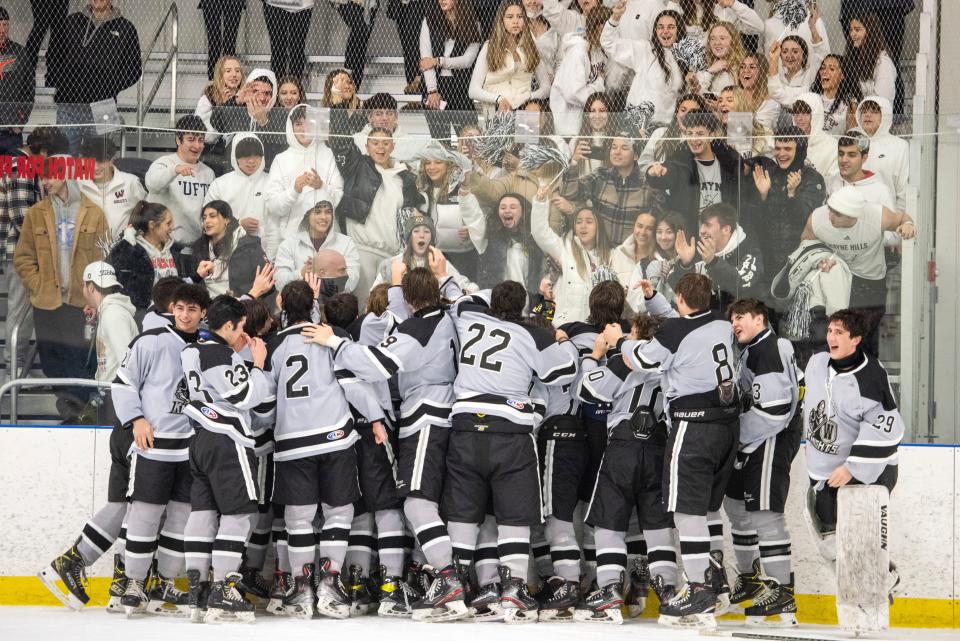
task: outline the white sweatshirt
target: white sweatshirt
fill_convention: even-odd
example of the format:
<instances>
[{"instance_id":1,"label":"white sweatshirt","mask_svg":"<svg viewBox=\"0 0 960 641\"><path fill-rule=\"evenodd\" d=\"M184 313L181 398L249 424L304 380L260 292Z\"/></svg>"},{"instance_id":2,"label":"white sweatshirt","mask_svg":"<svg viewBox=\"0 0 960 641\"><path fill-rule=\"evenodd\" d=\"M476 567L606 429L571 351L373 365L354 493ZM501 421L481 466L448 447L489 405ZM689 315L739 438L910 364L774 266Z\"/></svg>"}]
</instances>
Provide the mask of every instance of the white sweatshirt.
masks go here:
<instances>
[{"instance_id":1,"label":"white sweatshirt","mask_svg":"<svg viewBox=\"0 0 960 641\"><path fill-rule=\"evenodd\" d=\"M78 180L81 192L102 209L105 215L112 239L119 239L127 226L131 212L136 205L147 197L147 193L137 176L114 169L114 174L112 179L106 183L99 185L92 180Z\"/></svg>"},{"instance_id":2,"label":"white sweatshirt","mask_svg":"<svg viewBox=\"0 0 960 641\"><path fill-rule=\"evenodd\" d=\"M275 279L278 290L282 290L285 285L301 278L300 272L307 261L315 256L317 252L307 231L301 229L295 236L287 238L280 244L275 260L276 270ZM331 229L320 248L335 250L345 257L348 278L345 288L345 292L352 292L358 283L360 275L360 262L359 253L355 244L350 237L339 233Z\"/></svg>"},{"instance_id":3,"label":"white sweatshirt","mask_svg":"<svg viewBox=\"0 0 960 641\"><path fill-rule=\"evenodd\" d=\"M127 295L116 293L103 298L98 310L96 342L97 352L97 364L96 379L101 382L113 381L130 344L140 331L134 317L136 309Z\"/></svg>"},{"instance_id":4,"label":"white sweatshirt","mask_svg":"<svg viewBox=\"0 0 960 641\"><path fill-rule=\"evenodd\" d=\"M780 64L776 75L768 77L768 90L771 97L785 107L790 108L801 94L808 93L812 84L816 79L823 60L830 52L826 47L826 41L822 39L820 43L809 45L808 63L805 69L799 71L791 77L787 79L784 64Z\"/></svg>"},{"instance_id":5,"label":"white sweatshirt","mask_svg":"<svg viewBox=\"0 0 960 641\"><path fill-rule=\"evenodd\" d=\"M402 180L398 174L408 167L400 162L394 162L393 167L385 169L376 164L377 171L381 174L382 184L376 193L368 216L363 224L347 219L347 232L357 245L375 253L381 254L384 258L395 255L399 250L399 243L397 229L397 216L403 204Z\"/></svg>"},{"instance_id":6,"label":"white sweatshirt","mask_svg":"<svg viewBox=\"0 0 960 641\"><path fill-rule=\"evenodd\" d=\"M894 191L896 202L896 211L905 213L907 205L907 189L909 181L909 161L910 145L908 141L890 133L893 120L891 101L879 96L866 96L860 104L869 101L874 101L881 106L881 125L870 139L870 150L864 168L879 174L890 184ZM863 128L860 120L860 111L858 107L857 116L858 127Z\"/></svg>"},{"instance_id":7,"label":"white sweatshirt","mask_svg":"<svg viewBox=\"0 0 960 641\"><path fill-rule=\"evenodd\" d=\"M146 174L145 181L148 193L147 201L162 204L173 213L174 225L173 238L183 244L190 244L201 235L201 222L202 207L206 199L208 189L215 179L214 171L202 162L192 165L195 175L179 176L175 170L178 165L188 165L175 152L159 158L152 163Z\"/></svg>"},{"instance_id":8,"label":"white sweatshirt","mask_svg":"<svg viewBox=\"0 0 960 641\"><path fill-rule=\"evenodd\" d=\"M838 174L832 177L827 183L827 194L831 195L845 186L855 187L861 194L866 202L881 205L891 210L895 210L895 200L893 191L888 181L876 173L865 171L865 177L861 180L853 182L846 181Z\"/></svg>"},{"instance_id":9,"label":"white sweatshirt","mask_svg":"<svg viewBox=\"0 0 960 641\"><path fill-rule=\"evenodd\" d=\"M897 70L892 60L886 51L881 51L871 79L859 82L861 93L865 96L874 95L882 97L889 101L892 105L895 99L896 89L895 85L897 77Z\"/></svg>"},{"instance_id":10,"label":"white sweatshirt","mask_svg":"<svg viewBox=\"0 0 960 641\"><path fill-rule=\"evenodd\" d=\"M222 200L228 202L236 219L255 218L261 225L253 236L264 237L263 223L265 219L266 204L270 177L265 170L265 161L262 157L259 167L248 177L239 168L236 156L236 147L239 142L248 138L257 138L254 134L247 132L235 134L231 143L231 163L233 171L216 178L209 189L205 203L215 200Z\"/></svg>"},{"instance_id":11,"label":"white sweatshirt","mask_svg":"<svg viewBox=\"0 0 960 641\"><path fill-rule=\"evenodd\" d=\"M263 234L263 244L266 255L271 259L275 256L281 241L296 234L303 212L320 201L329 200L335 208L343 195L343 181L336 164L333 154L323 141L313 141L307 148L300 144L293 132L289 116L286 125L286 138L289 146L287 150L277 155L271 167L266 206L266 218ZM315 169L323 183L319 190L305 185L299 194L294 188L296 179L309 169Z\"/></svg>"},{"instance_id":12,"label":"white sweatshirt","mask_svg":"<svg viewBox=\"0 0 960 641\"><path fill-rule=\"evenodd\" d=\"M604 75L595 73L595 69L606 63L606 57L602 51L589 52L589 45L585 38L576 33L568 33L562 40L562 59L550 92L550 107L553 114L555 129L560 136L575 136L579 131L585 103L592 93L605 91Z\"/></svg>"},{"instance_id":13,"label":"white sweatshirt","mask_svg":"<svg viewBox=\"0 0 960 641\"><path fill-rule=\"evenodd\" d=\"M822 101L818 94L807 93L801 95L796 98L805 102L811 107L811 131L808 141L808 149L807 160L814 166L827 183L838 172L837 163L837 139L823 131L824 113Z\"/></svg>"}]
</instances>

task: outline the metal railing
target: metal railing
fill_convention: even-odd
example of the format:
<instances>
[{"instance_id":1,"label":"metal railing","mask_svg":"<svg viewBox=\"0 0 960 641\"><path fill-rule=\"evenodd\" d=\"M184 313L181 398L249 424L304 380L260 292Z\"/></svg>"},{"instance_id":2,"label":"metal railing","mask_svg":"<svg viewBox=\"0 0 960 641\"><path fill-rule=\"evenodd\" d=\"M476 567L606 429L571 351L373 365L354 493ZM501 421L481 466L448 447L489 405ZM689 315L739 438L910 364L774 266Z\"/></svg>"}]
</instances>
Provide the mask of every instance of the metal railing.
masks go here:
<instances>
[{"instance_id":1,"label":"metal railing","mask_svg":"<svg viewBox=\"0 0 960 641\"><path fill-rule=\"evenodd\" d=\"M11 392L10 417L10 424L16 424L18 420L18 390L23 387L56 387L60 386L81 387L100 389L110 389L110 383L91 379L75 378L17 378L0 386L0 403L5 394L9 391Z\"/></svg>"},{"instance_id":2,"label":"metal railing","mask_svg":"<svg viewBox=\"0 0 960 641\"><path fill-rule=\"evenodd\" d=\"M143 122L169 69L171 73L170 112L170 128L175 127L176 118L177 79L178 59L179 28L178 11L177 5L173 1L168 9L143 55L143 69L145 70L150 57L169 21L171 32L171 48L160 70L148 95L144 99L144 80L145 72L141 74L137 87L137 150L138 156L142 154L143 142Z\"/></svg>"}]
</instances>

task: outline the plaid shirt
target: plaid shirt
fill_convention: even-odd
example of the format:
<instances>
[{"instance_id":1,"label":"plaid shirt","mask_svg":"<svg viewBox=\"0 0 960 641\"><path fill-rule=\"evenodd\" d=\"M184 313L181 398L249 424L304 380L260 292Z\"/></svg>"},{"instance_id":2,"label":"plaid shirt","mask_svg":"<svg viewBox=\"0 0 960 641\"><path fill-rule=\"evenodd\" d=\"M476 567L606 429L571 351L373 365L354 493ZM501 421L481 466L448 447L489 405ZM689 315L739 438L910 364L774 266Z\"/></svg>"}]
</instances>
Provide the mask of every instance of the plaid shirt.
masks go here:
<instances>
[{"instance_id":1,"label":"plaid shirt","mask_svg":"<svg viewBox=\"0 0 960 641\"><path fill-rule=\"evenodd\" d=\"M570 169L565 176L561 196L578 205L588 204L596 216L602 220L609 239L613 246L617 246L632 233L636 215L641 211L657 203L656 192L647 185L644 175L635 164L633 170L625 179L621 177L617 169L610 167L600 167L595 172L582 176L578 176L576 167Z\"/></svg>"},{"instance_id":2,"label":"plaid shirt","mask_svg":"<svg viewBox=\"0 0 960 641\"><path fill-rule=\"evenodd\" d=\"M22 178L17 176L16 161L12 175L0 177L0 274L2 274L7 261L12 261L24 219L28 209L43 198L43 191L39 178ZM20 153L15 160L17 161L24 155Z\"/></svg>"}]
</instances>

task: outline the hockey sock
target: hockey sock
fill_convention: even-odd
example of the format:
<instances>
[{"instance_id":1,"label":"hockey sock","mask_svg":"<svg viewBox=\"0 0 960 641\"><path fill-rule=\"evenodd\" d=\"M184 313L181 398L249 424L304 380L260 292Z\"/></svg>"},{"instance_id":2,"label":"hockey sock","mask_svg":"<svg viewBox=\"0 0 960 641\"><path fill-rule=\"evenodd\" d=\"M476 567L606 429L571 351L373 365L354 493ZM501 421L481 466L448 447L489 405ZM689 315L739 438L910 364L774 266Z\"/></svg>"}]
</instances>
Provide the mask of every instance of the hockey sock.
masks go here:
<instances>
[{"instance_id":1,"label":"hockey sock","mask_svg":"<svg viewBox=\"0 0 960 641\"><path fill-rule=\"evenodd\" d=\"M121 555L121 559L125 560L127 533L129 509L129 504L125 504L125 511L121 526L120 532L115 542L115 551Z\"/></svg>"},{"instance_id":2,"label":"hockey sock","mask_svg":"<svg viewBox=\"0 0 960 641\"><path fill-rule=\"evenodd\" d=\"M244 554L243 565L248 568L262 570L266 556L267 548L271 538L271 526L273 519L272 511L255 514L253 529L245 549Z\"/></svg>"},{"instance_id":3,"label":"hockey sock","mask_svg":"<svg viewBox=\"0 0 960 641\"><path fill-rule=\"evenodd\" d=\"M315 559L316 541L314 535L314 519L319 506L313 505L285 506L284 513L287 535L287 545L290 565L295 575L300 573L304 565L314 563Z\"/></svg>"},{"instance_id":4,"label":"hockey sock","mask_svg":"<svg viewBox=\"0 0 960 641\"><path fill-rule=\"evenodd\" d=\"M770 511L758 511L749 514L757 530L759 537L759 552L764 573L775 579L782 584L790 583L791 579L791 544L784 514Z\"/></svg>"},{"instance_id":5,"label":"hockey sock","mask_svg":"<svg viewBox=\"0 0 960 641\"><path fill-rule=\"evenodd\" d=\"M377 532L377 550L379 558L379 563L385 567L388 576L402 576L404 567L404 548L405 526L403 514L400 509L377 510L375 517ZM423 554L427 554L426 549Z\"/></svg>"},{"instance_id":6,"label":"hockey sock","mask_svg":"<svg viewBox=\"0 0 960 641\"><path fill-rule=\"evenodd\" d=\"M84 525L78 545L78 550L85 564L89 566L99 559L112 545L120 533L127 506L127 502L108 502Z\"/></svg>"},{"instance_id":7,"label":"hockey sock","mask_svg":"<svg viewBox=\"0 0 960 641\"><path fill-rule=\"evenodd\" d=\"M651 530L644 530L644 534L647 545L647 556L649 569L652 576L661 576L665 584L677 586L678 580L677 560L673 529L669 528Z\"/></svg>"},{"instance_id":8,"label":"hockey sock","mask_svg":"<svg viewBox=\"0 0 960 641\"><path fill-rule=\"evenodd\" d=\"M360 569L362 576L369 576L373 560L376 541L373 530L374 522L373 514L366 511L360 514L355 514L351 524L349 539L344 564L348 569L354 566Z\"/></svg>"},{"instance_id":9,"label":"hockey sock","mask_svg":"<svg viewBox=\"0 0 960 641\"><path fill-rule=\"evenodd\" d=\"M176 577L182 573L184 565L184 530L191 511L190 503L171 501L166 505L165 519L160 533L157 552L158 570L161 576L169 578Z\"/></svg>"},{"instance_id":10,"label":"hockey sock","mask_svg":"<svg viewBox=\"0 0 960 641\"><path fill-rule=\"evenodd\" d=\"M497 550L500 560L500 564L509 568L513 577L522 579L526 582L528 577L530 545L530 526L516 526L498 525Z\"/></svg>"},{"instance_id":11,"label":"hockey sock","mask_svg":"<svg viewBox=\"0 0 960 641\"><path fill-rule=\"evenodd\" d=\"M628 525L626 533L626 543L628 560L634 559L635 557L647 555L647 545L639 522L639 518L636 510L633 510Z\"/></svg>"},{"instance_id":12,"label":"hockey sock","mask_svg":"<svg viewBox=\"0 0 960 641\"><path fill-rule=\"evenodd\" d=\"M272 526L272 539L275 546L276 562L276 568L282 572L291 573L291 569L285 524L281 511L281 516L274 516Z\"/></svg>"},{"instance_id":13,"label":"hockey sock","mask_svg":"<svg viewBox=\"0 0 960 641\"><path fill-rule=\"evenodd\" d=\"M605 529L597 527L594 531L594 535L596 547L596 576L598 585L602 587L620 582L622 573L626 570L627 556L627 549L625 539L625 532Z\"/></svg>"},{"instance_id":14,"label":"hockey sock","mask_svg":"<svg viewBox=\"0 0 960 641\"><path fill-rule=\"evenodd\" d=\"M711 537L707 522L707 517L698 515L692 515L675 512L674 521L680 537L680 548L685 574L688 582L702 583L709 564L709 553L711 549Z\"/></svg>"},{"instance_id":15,"label":"hockey sock","mask_svg":"<svg viewBox=\"0 0 960 641\"><path fill-rule=\"evenodd\" d=\"M419 546L430 565L437 569L441 569L453 563L453 549L447 529L439 515L437 503L425 499L414 497L407 497L404 504L404 514L413 529Z\"/></svg>"},{"instance_id":16,"label":"hockey sock","mask_svg":"<svg viewBox=\"0 0 960 641\"><path fill-rule=\"evenodd\" d=\"M500 562L497 546L498 534L496 520L492 515L487 515L478 531L474 564L479 586L491 583L499 583L500 579L497 567Z\"/></svg>"},{"instance_id":17,"label":"hockey sock","mask_svg":"<svg viewBox=\"0 0 960 641\"><path fill-rule=\"evenodd\" d=\"M719 511L707 513L707 522L710 538L710 551L719 551L722 553L724 549L724 529L722 516Z\"/></svg>"},{"instance_id":18,"label":"hockey sock","mask_svg":"<svg viewBox=\"0 0 960 641\"><path fill-rule=\"evenodd\" d=\"M125 558L125 573L130 579L145 580L152 563L157 547L157 538L162 517L166 506L137 501L133 501L130 506L128 514L128 521L127 540Z\"/></svg>"},{"instance_id":19,"label":"hockey sock","mask_svg":"<svg viewBox=\"0 0 960 641\"><path fill-rule=\"evenodd\" d=\"M745 501L724 497L724 509L731 523L731 531L738 572L742 574L751 572L753 561L760 557L760 550L758 546L758 533L750 514L746 510Z\"/></svg>"},{"instance_id":20,"label":"hockey sock","mask_svg":"<svg viewBox=\"0 0 960 641\"><path fill-rule=\"evenodd\" d=\"M549 577L553 575L553 565L550 553L550 547L547 541L543 524L531 527L531 549L536 575L540 577Z\"/></svg>"},{"instance_id":21,"label":"hockey sock","mask_svg":"<svg viewBox=\"0 0 960 641\"><path fill-rule=\"evenodd\" d=\"M336 507L323 503L323 526L320 533L319 550L320 557L330 559L330 570L340 572L348 544L354 509L352 504Z\"/></svg>"},{"instance_id":22,"label":"hockey sock","mask_svg":"<svg viewBox=\"0 0 960 641\"><path fill-rule=\"evenodd\" d=\"M213 548L219 522L219 516L216 511L207 510L203 511L191 511L184 530L185 565L187 570L199 570L201 581L206 581L211 567Z\"/></svg>"},{"instance_id":23,"label":"hockey sock","mask_svg":"<svg viewBox=\"0 0 960 641\"><path fill-rule=\"evenodd\" d=\"M562 577L565 581L579 581L580 573L580 549L577 541L573 523L568 521L562 521L552 516L547 518L545 526L545 532L550 548L550 556L554 575Z\"/></svg>"},{"instance_id":24,"label":"hockey sock","mask_svg":"<svg viewBox=\"0 0 960 641\"><path fill-rule=\"evenodd\" d=\"M475 552L478 540L478 536L479 528L476 524L450 521L447 526L453 550L453 554L459 563L466 566L473 564L475 559Z\"/></svg>"},{"instance_id":25,"label":"hockey sock","mask_svg":"<svg viewBox=\"0 0 960 641\"><path fill-rule=\"evenodd\" d=\"M244 547L258 515L254 514L221 515L219 526L213 546L212 560L214 581L224 581L227 574L239 571L241 564Z\"/></svg>"},{"instance_id":26,"label":"hockey sock","mask_svg":"<svg viewBox=\"0 0 960 641\"><path fill-rule=\"evenodd\" d=\"M583 570L583 578L587 585L593 582L596 578L597 558L595 540L595 531L593 527L584 522L583 526L582 545L584 565Z\"/></svg>"}]
</instances>

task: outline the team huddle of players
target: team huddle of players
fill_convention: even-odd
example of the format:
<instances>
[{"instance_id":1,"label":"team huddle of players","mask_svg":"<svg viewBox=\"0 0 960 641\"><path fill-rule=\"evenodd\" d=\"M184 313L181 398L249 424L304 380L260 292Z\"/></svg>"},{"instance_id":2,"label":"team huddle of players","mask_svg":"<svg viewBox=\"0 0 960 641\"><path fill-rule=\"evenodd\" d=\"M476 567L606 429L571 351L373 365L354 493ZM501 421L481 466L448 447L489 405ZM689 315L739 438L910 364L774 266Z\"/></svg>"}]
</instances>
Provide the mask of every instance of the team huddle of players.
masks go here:
<instances>
[{"instance_id":1,"label":"team huddle of players","mask_svg":"<svg viewBox=\"0 0 960 641\"><path fill-rule=\"evenodd\" d=\"M392 283L372 292L368 314L358 317L355 298L341 294L323 302L323 324L313 290L303 281L291 282L280 293L282 327L261 340L241 301L183 284L168 298L172 313L147 315L144 332L133 341L111 390L117 422L111 437L113 463L108 504L85 526L77 542L41 572L41 578L69 606L87 603L84 570L120 538L108 610L190 614L194 621L254 620L255 601L277 616L344 618L368 613L426 621L474 620L619 622L642 612L650 589L658 596L661 625L713 627L715 615L739 604L752 624L795 625L794 580L784 511L791 467L806 422L811 508L819 537L827 540L836 523L836 491L846 483L896 483L896 451L904 428L881 364L858 348L867 326L858 312L842 311L831 317L827 352L813 356L807 366L806 397L790 343L775 336L764 304L749 298L717 311L710 278L690 273L677 283L675 309L644 280L647 313L623 324L624 289L614 282L599 283L590 294L590 319L556 328L535 313L527 316L528 292L512 280L475 295L463 295L437 251L431 269L393 265ZM729 584L724 564L721 507L731 523L737 573ZM272 532L277 562L272 586L260 576ZM185 565L190 591L182 593L173 582Z\"/></svg>"}]
</instances>

